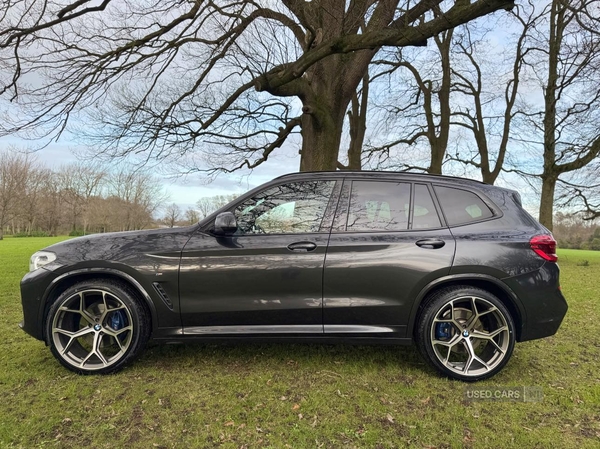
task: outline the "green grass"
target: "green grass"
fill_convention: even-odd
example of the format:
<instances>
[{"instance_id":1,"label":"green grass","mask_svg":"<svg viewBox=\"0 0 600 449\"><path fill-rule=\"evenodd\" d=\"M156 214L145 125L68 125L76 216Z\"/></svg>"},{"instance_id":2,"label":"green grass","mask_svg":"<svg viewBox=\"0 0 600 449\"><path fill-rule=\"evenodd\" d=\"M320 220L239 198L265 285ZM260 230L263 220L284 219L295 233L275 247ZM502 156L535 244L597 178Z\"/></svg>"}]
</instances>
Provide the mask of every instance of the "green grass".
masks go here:
<instances>
[{"instance_id":1,"label":"green grass","mask_svg":"<svg viewBox=\"0 0 600 449\"><path fill-rule=\"evenodd\" d=\"M170 345L149 347L138 361L119 374L108 376L77 376L62 368L44 345L16 328L21 316L18 282L27 269L28 255L60 238L34 238L0 240L0 447L160 447L167 448L198 447L349 448L353 447L524 448L539 447L600 448L600 252L561 250L562 286L571 308L558 334L547 339L518 344L510 363L499 375L477 386L540 386L545 397L542 403L466 402L464 396L465 384L441 378L423 362L413 348L388 346L266 345Z\"/></svg>"}]
</instances>

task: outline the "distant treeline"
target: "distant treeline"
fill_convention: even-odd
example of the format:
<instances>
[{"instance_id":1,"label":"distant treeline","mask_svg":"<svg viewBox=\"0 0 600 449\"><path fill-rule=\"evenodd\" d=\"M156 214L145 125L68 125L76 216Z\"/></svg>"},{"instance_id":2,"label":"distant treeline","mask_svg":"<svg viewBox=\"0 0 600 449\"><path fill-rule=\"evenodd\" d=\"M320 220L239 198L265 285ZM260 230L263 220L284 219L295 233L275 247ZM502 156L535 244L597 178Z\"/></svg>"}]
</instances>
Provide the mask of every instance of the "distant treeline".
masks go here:
<instances>
[{"instance_id":1,"label":"distant treeline","mask_svg":"<svg viewBox=\"0 0 600 449\"><path fill-rule=\"evenodd\" d=\"M167 198L160 181L148 173L129 167L123 167L109 172L100 166L87 162L78 162L62 166L55 170L49 169L34 158L15 151L0 152L0 240L6 233L18 236L80 234L141 229L156 226L154 214Z\"/></svg>"},{"instance_id":2,"label":"distant treeline","mask_svg":"<svg viewBox=\"0 0 600 449\"><path fill-rule=\"evenodd\" d=\"M236 194L230 194L228 195L217 195L209 197L203 197L198 200L194 208L191 207L183 212L177 204L173 203L167 206L160 224L170 227L190 225L195 223L209 215L232 201L240 195Z\"/></svg>"},{"instance_id":3,"label":"distant treeline","mask_svg":"<svg viewBox=\"0 0 600 449\"><path fill-rule=\"evenodd\" d=\"M573 249L592 250L600 251L600 226L597 226L590 222L582 219L579 215L568 215L559 212L555 216L553 233L558 243L559 248Z\"/></svg>"}]
</instances>

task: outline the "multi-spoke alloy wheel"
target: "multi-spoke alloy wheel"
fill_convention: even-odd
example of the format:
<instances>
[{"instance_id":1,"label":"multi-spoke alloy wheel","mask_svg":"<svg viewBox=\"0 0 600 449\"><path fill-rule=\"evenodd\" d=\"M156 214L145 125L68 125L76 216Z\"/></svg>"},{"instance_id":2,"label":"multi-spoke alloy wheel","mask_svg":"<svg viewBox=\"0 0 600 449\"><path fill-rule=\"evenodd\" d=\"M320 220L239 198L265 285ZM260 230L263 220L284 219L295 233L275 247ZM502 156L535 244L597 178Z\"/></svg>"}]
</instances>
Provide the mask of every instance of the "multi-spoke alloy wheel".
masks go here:
<instances>
[{"instance_id":1,"label":"multi-spoke alloy wheel","mask_svg":"<svg viewBox=\"0 0 600 449\"><path fill-rule=\"evenodd\" d=\"M62 364L72 370L82 373L106 373L115 371L121 368L141 350L148 338L148 321L146 312L138 303L131 291L124 285L107 280L96 280L80 283L70 288L61 294L49 311L47 333L52 351Z\"/></svg>"},{"instance_id":2,"label":"multi-spoke alloy wheel","mask_svg":"<svg viewBox=\"0 0 600 449\"><path fill-rule=\"evenodd\" d=\"M490 377L499 371L508 361L514 347L514 323L506 307L494 296L483 290L467 287L455 287L440 291L432 297L423 311L417 329L417 342L421 351L435 367L447 375L462 380L473 381Z\"/></svg>"}]
</instances>

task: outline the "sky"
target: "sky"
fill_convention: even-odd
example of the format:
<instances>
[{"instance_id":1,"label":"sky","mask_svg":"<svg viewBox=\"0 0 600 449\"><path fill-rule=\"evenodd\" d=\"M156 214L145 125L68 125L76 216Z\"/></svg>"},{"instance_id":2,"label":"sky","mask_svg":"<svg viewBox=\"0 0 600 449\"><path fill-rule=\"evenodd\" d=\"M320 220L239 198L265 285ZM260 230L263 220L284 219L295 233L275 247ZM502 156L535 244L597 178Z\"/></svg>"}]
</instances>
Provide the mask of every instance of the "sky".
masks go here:
<instances>
[{"instance_id":1,"label":"sky","mask_svg":"<svg viewBox=\"0 0 600 449\"><path fill-rule=\"evenodd\" d=\"M294 148L289 147L280 149L280 153L274 152L267 161L251 171L245 170L230 174L221 174L214 180L209 183L200 175L192 174L182 177L173 179L166 176L162 178L165 188L171 195L171 199L184 210L192 206L201 197L239 193L243 193L276 177L289 173L297 172L299 167L299 155Z\"/></svg>"}]
</instances>

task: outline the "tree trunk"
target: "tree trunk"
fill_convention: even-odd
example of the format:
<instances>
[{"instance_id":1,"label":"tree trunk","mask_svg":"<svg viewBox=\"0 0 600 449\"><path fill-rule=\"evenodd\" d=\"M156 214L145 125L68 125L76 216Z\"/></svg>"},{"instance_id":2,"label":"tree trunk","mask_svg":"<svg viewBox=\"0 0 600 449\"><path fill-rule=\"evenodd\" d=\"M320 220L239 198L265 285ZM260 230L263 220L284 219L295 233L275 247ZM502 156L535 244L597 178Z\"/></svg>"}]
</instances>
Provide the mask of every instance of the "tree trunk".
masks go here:
<instances>
[{"instance_id":1,"label":"tree trunk","mask_svg":"<svg viewBox=\"0 0 600 449\"><path fill-rule=\"evenodd\" d=\"M447 140L446 142L440 141L439 145L432 145L431 152L431 160L430 165L427 171L428 173L433 174L442 175L442 166L445 154L446 154Z\"/></svg>"},{"instance_id":2,"label":"tree trunk","mask_svg":"<svg viewBox=\"0 0 600 449\"><path fill-rule=\"evenodd\" d=\"M318 61L309 67L300 79L281 88L273 87L271 93L297 96L303 102L302 131L303 138L300 167L300 171L327 170L337 169L344 119L349 105L359 85L367 73L369 65L379 47L351 52L332 55ZM395 17L397 1L381 2L372 9L368 22L361 25L361 19L353 16L356 11L350 6L350 11L346 11L347 2L337 1L329 3L327 9L317 2L300 2L302 14L310 25L311 30L307 35L307 51L323 42L334 42L342 36L360 32L365 26L370 29L387 26ZM359 168L360 163L355 156L348 164L354 168ZM355 4L354 8L362 8Z\"/></svg>"},{"instance_id":3,"label":"tree trunk","mask_svg":"<svg viewBox=\"0 0 600 449\"><path fill-rule=\"evenodd\" d=\"M546 176L542 178L542 189L540 202L539 219L540 223L551 231L553 228L553 215L554 197L557 180L557 176Z\"/></svg>"},{"instance_id":4,"label":"tree trunk","mask_svg":"<svg viewBox=\"0 0 600 449\"><path fill-rule=\"evenodd\" d=\"M312 68L309 75L310 83L303 97L302 136L303 140L301 154L300 171L312 171L337 170L342 132L347 109L365 72L357 71L356 66L366 70L371 59L371 51L359 54L341 57L337 56L321 62ZM343 88L336 88L335 80L342 76L345 80ZM343 75L336 74L336 72L346 70ZM348 67L351 63L355 64L352 70Z\"/></svg>"},{"instance_id":5,"label":"tree trunk","mask_svg":"<svg viewBox=\"0 0 600 449\"><path fill-rule=\"evenodd\" d=\"M553 208L555 188L558 177L555 173L556 157L556 115L558 72L558 58L562 42L564 10L557 0L552 2L550 20L549 52L547 84L544 92L545 102L543 123L544 127L544 152L543 157L544 163L542 177L542 194L540 200L539 222L551 231L553 227Z\"/></svg>"},{"instance_id":6,"label":"tree trunk","mask_svg":"<svg viewBox=\"0 0 600 449\"><path fill-rule=\"evenodd\" d=\"M366 127L360 132L360 136L359 136L351 141L350 146L348 150L348 163L347 170L362 170L362 145L364 141L364 137L366 129Z\"/></svg>"},{"instance_id":7,"label":"tree trunk","mask_svg":"<svg viewBox=\"0 0 600 449\"><path fill-rule=\"evenodd\" d=\"M306 106L302 119L302 135L303 139L302 146L300 167L300 171L309 171L336 170L337 166L339 148L343 129L344 110L340 111L333 111L327 107L322 107L319 111L313 110L310 106Z\"/></svg>"},{"instance_id":8,"label":"tree trunk","mask_svg":"<svg viewBox=\"0 0 600 449\"><path fill-rule=\"evenodd\" d=\"M440 54L441 60L442 76L438 94L437 95L440 106L440 116L438 126L434 125L433 118L428 119L429 127L431 150L431 162L427 173L434 174L442 174L442 166L447 149L450 132L451 114L450 100L451 82L451 73L450 50L453 33L453 29L451 29L434 38ZM432 109L430 103L430 110L425 112L431 114ZM430 83L429 88L433 89Z\"/></svg>"},{"instance_id":9,"label":"tree trunk","mask_svg":"<svg viewBox=\"0 0 600 449\"><path fill-rule=\"evenodd\" d=\"M368 72L363 76L361 97L359 101L358 92L355 92L352 98L352 106L348 113L349 122L350 142L347 154L348 160L348 164L347 169L352 170L362 170L362 150L367 127L366 125L370 78Z\"/></svg>"}]
</instances>

